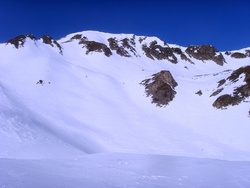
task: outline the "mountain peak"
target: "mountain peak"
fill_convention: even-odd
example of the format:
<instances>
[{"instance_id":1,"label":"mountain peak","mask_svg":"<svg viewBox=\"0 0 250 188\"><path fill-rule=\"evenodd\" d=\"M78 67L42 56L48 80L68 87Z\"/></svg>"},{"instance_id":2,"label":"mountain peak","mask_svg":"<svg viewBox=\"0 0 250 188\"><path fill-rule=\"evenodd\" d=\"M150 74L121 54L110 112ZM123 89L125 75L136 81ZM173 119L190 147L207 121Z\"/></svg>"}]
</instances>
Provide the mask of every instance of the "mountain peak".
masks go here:
<instances>
[{"instance_id":1,"label":"mountain peak","mask_svg":"<svg viewBox=\"0 0 250 188\"><path fill-rule=\"evenodd\" d=\"M52 47L56 46L60 51L61 55L62 53L62 48L60 44L50 36L48 35L43 35L41 38L44 44L47 44L52 46Z\"/></svg>"},{"instance_id":2,"label":"mountain peak","mask_svg":"<svg viewBox=\"0 0 250 188\"><path fill-rule=\"evenodd\" d=\"M21 35L17 36L14 38L7 41L6 44L10 44L14 45L17 49L21 46L23 47L27 38L31 39L32 40L36 40L35 36L33 34L29 34L27 35Z\"/></svg>"},{"instance_id":3,"label":"mountain peak","mask_svg":"<svg viewBox=\"0 0 250 188\"><path fill-rule=\"evenodd\" d=\"M213 46L208 44L204 45L195 46L191 45L187 47L183 47L176 45L170 44L156 37L141 36L137 36L133 34L115 34L107 33L96 31L83 31L79 32L70 34L63 38L59 40L54 40L50 35L44 35L40 38L44 44L51 45L49 46L58 48L60 53L63 54L63 46L66 46L70 43L78 43L79 46L84 49L83 51L86 55L90 55L94 53L102 53L108 57L115 55L124 57L129 58L133 57L138 58L146 57L155 60L167 61L176 64L181 61L185 61L194 64L200 61L202 62L211 61L215 62L218 65L223 66L227 61L227 56L239 59L250 58L250 49L243 49L239 51L225 52L220 52ZM26 39L28 38L36 42L37 40L34 35L30 34L28 35L20 35L8 41L7 40L7 44L13 44L17 50L20 46L24 47Z\"/></svg>"}]
</instances>

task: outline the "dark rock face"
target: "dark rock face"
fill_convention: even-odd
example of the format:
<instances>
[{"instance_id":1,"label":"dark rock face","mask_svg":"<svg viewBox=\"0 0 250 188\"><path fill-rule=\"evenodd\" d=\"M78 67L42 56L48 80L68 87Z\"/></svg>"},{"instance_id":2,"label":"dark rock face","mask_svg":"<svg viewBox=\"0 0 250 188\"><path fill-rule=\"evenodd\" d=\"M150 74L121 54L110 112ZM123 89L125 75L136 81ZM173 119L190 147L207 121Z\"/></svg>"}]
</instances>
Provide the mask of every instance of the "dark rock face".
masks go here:
<instances>
[{"instance_id":1,"label":"dark rock face","mask_svg":"<svg viewBox=\"0 0 250 188\"><path fill-rule=\"evenodd\" d=\"M133 35L133 37L129 39L127 38L122 39L119 41L115 38L110 38L108 39L110 48L112 49L110 50L115 50L118 55L125 57L131 57L131 56L127 50L128 50L133 53L136 57L138 57L137 53L135 49L135 35Z\"/></svg>"},{"instance_id":2,"label":"dark rock face","mask_svg":"<svg viewBox=\"0 0 250 188\"><path fill-rule=\"evenodd\" d=\"M200 90L195 93L196 94L200 96L203 94L201 90Z\"/></svg>"},{"instance_id":3,"label":"dark rock face","mask_svg":"<svg viewBox=\"0 0 250 188\"><path fill-rule=\"evenodd\" d=\"M225 88L220 88L218 89L211 94L210 97L215 96L222 92L224 89Z\"/></svg>"},{"instance_id":4,"label":"dark rock face","mask_svg":"<svg viewBox=\"0 0 250 188\"><path fill-rule=\"evenodd\" d=\"M36 40L35 36L32 34L28 34L30 35L20 35L15 37L15 38L8 40L6 44L13 44L17 49L21 46L23 47L25 43L26 38L30 38L32 40Z\"/></svg>"},{"instance_id":5,"label":"dark rock face","mask_svg":"<svg viewBox=\"0 0 250 188\"><path fill-rule=\"evenodd\" d=\"M232 96L228 94L224 94L226 95L223 95L217 98L215 102L213 104L214 107L220 109L225 109L227 106L232 105L232 106L237 105L241 102L241 98L237 96Z\"/></svg>"},{"instance_id":6,"label":"dark rock face","mask_svg":"<svg viewBox=\"0 0 250 188\"><path fill-rule=\"evenodd\" d=\"M241 59L245 58L250 57L250 50L245 50L245 53L239 52L227 52L229 51L225 52L226 55L230 55L232 58Z\"/></svg>"},{"instance_id":7,"label":"dark rock face","mask_svg":"<svg viewBox=\"0 0 250 188\"><path fill-rule=\"evenodd\" d=\"M104 44L98 42L92 41L81 41L83 42L79 42L79 44L84 44L87 49L86 55L87 54L90 52L104 52L105 56L109 57L110 55L111 57L112 53L110 49Z\"/></svg>"},{"instance_id":8,"label":"dark rock face","mask_svg":"<svg viewBox=\"0 0 250 188\"><path fill-rule=\"evenodd\" d=\"M227 80L231 82L237 82L241 76L245 75L244 81L246 84L240 86L235 88L232 94L226 94L219 97L216 100L213 104L213 106L219 109L222 109L230 105L236 105L242 102L248 97L250 96L250 66L245 66L247 67L242 67L234 71L226 80ZM219 86L222 86L224 83L225 85L225 80L221 80Z\"/></svg>"},{"instance_id":9,"label":"dark rock face","mask_svg":"<svg viewBox=\"0 0 250 188\"><path fill-rule=\"evenodd\" d=\"M142 41L144 41L147 37L146 36L142 38L142 37L139 38L139 42L142 43Z\"/></svg>"},{"instance_id":10,"label":"dark rock face","mask_svg":"<svg viewBox=\"0 0 250 188\"><path fill-rule=\"evenodd\" d=\"M7 40L7 44L12 44L18 49L19 47L23 47L25 43L27 38L29 38L34 41L36 41L37 40L35 36L31 34L27 35L20 35L8 41ZM47 35L43 35L41 38L43 42L43 43L51 45L53 47L55 46L59 48L61 55L62 53L62 48L58 42L51 37Z\"/></svg>"},{"instance_id":11,"label":"dark rock face","mask_svg":"<svg viewBox=\"0 0 250 188\"><path fill-rule=\"evenodd\" d=\"M79 44L83 44L83 48L87 48L86 54L89 54L91 52L102 52L108 57L112 55L112 52L111 51L105 44L93 41L89 41L87 37L80 35L82 34L78 34L74 36L68 41L66 42L70 42L74 40L79 40Z\"/></svg>"},{"instance_id":12,"label":"dark rock face","mask_svg":"<svg viewBox=\"0 0 250 188\"><path fill-rule=\"evenodd\" d=\"M62 48L60 44L50 36L48 35L44 35L40 38L43 40L43 43L50 45L53 47L55 46L59 48L61 55L62 53Z\"/></svg>"},{"instance_id":13,"label":"dark rock face","mask_svg":"<svg viewBox=\"0 0 250 188\"><path fill-rule=\"evenodd\" d=\"M169 61L175 64L179 62L178 61L176 57L172 48L168 47L163 47L157 44L157 41L152 41L148 47L146 44L142 45L142 49L145 53L146 56L154 60L155 57L158 60L164 60L164 59Z\"/></svg>"},{"instance_id":14,"label":"dark rock face","mask_svg":"<svg viewBox=\"0 0 250 188\"><path fill-rule=\"evenodd\" d=\"M223 79L219 81L218 84L217 88L223 85L226 81L227 80Z\"/></svg>"},{"instance_id":15,"label":"dark rock face","mask_svg":"<svg viewBox=\"0 0 250 188\"><path fill-rule=\"evenodd\" d=\"M88 38L84 36L80 35L82 34L78 34L74 36L68 41L65 42L70 42L74 40L79 40L79 44L85 42L83 41L88 41Z\"/></svg>"},{"instance_id":16,"label":"dark rock face","mask_svg":"<svg viewBox=\"0 0 250 188\"><path fill-rule=\"evenodd\" d=\"M176 54L180 55L181 59L189 62L192 64L194 64L191 60L191 59L186 56L182 51L180 48L172 48L173 52Z\"/></svg>"},{"instance_id":17,"label":"dark rock face","mask_svg":"<svg viewBox=\"0 0 250 188\"><path fill-rule=\"evenodd\" d=\"M130 51L137 57L138 57L135 47L136 43L135 42L135 35L133 35L133 37L129 39L127 38L125 38L121 40L122 42L122 46Z\"/></svg>"},{"instance_id":18,"label":"dark rock face","mask_svg":"<svg viewBox=\"0 0 250 188\"><path fill-rule=\"evenodd\" d=\"M75 39L79 40L82 39L82 35L80 34L78 34L74 36L71 38L71 40ZM86 38L86 37L85 36L85 38Z\"/></svg>"},{"instance_id":19,"label":"dark rock face","mask_svg":"<svg viewBox=\"0 0 250 188\"><path fill-rule=\"evenodd\" d=\"M245 50L245 55L248 57L250 57L250 50Z\"/></svg>"},{"instance_id":20,"label":"dark rock face","mask_svg":"<svg viewBox=\"0 0 250 188\"><path fill-rule=\"evenodd\" d=\"M241 74L245 74L245 79L243 80L249 84L250 84L249 75L250 77L250 66L245 66L247 67L242 67L234 71L227 79L231 81L231 82L235 82L238 81L239 78Z\"/></svg>"},{"instance_id":21,"label":"dark rock face","mask_svg":"<svg viewBox=\"0 0 250 188\"><path fill-rule=\"evenodd\" d=\"M151 96L152 98L152 103L156 103L156 105L162 107L160 106L168 105L169 102L173 100L176 94L176 91L173 89L178 85L177 83L174 79L169 71L162 71L158 73L153 75L152 74L152 78L148 79L142 81L141 84L145 86L145 88L147 96Z\"/></svg>"},{"instance_id":22,"label":"dark rock face","mask_svg":"<svg viewBox=\"0 0 250 188\"><path fill-rule=\"evenodd\" d=\"M117 42L116 38L109 38L108 41L109 41L109 45L111 49L111 50L115 50L118 55L126 57L130 57L132 56L128 53L129 52L125 50L124 46L119 46L118 41Z\"/></svg>"},{"instance_id":23,"label":"dark rock face","mask_svg":"<svg viewBox=\"0 0 250 188\"><path fill-rule=\"evenodd\" d=\"M131 57L131 54L130 56L129 51L133 53L137 58L138 56L135 47L135 35L129 39L127 38L122 39L118 41L115 37L107 39L109 44L109 47L106 45L105 44L94 41L89 41L87 37L80 35L82 34L78 34L74 36L68 41L65 42L70 42L73 40L79 40L79 44L83 44L87 49L87 54L90 52L94 51L97 52L104 52L104 54L108 57L112 55L112 51L111 50L115 51L118 55L125 57Z\"/></svg>"},{"instance_id":24,"label":"dark rock face","mask_svg":"<svg viewBox=\"0 0 250 188\"><path fill-rule=\"evenodd\" d=\"M233 93L234 96L241 96L243 101L245 98L250 96L250 66L245 66L247 67L242 67L233 72L228 78L231 82L235 82L238 81L239 78L241 74L245 74L244 82L246 82L247 83L239 87L235 88L234 92Z\"/></svg>"},{"instance_id":25,"label":"dark rock face","mask_svg":"<svg viewBox=\"0 0 250 188\"><path fill-rule=\"evenodd\" d=\"M204 45L200 46L189 46L185 51L190 57L194 57L196 59L204 61L205 60L211 60L218 64L222 66L225 62L225 60L222 54L221 53L217 54L218 52L218 50L212 46L210 45Z\"/></svg>"},{"instance_id":26,"label":"dark rock face","mask_svg":"<svg viewBox=\"0 0 250 188\"><path fill-rule=\"evenodd\" d=\"M248 57L244 54L239 52L234 52L236 53L231 54L231 57L239 59L241 58L245 58Z\"/></svg>"}]
</instances>

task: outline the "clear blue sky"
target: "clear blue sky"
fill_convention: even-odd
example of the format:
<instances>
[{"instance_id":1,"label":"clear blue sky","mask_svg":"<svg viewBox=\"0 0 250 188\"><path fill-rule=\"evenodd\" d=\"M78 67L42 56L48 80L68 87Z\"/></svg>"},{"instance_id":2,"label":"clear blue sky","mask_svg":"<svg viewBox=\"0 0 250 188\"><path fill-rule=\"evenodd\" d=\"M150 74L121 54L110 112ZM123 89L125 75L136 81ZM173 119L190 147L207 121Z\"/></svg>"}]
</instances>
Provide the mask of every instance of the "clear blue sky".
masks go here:
<instances>
[{"instance_id":1,"label":"clear blue sky","mask_svg":"<svg viewBox=\"0 0 250 188\"><path fill-rule=\"evenodd\" d=\"M20 34L33 34L38 38L45 34L51 35L54 39L58 39L71 33L86 30L94 30L112 33L130 33L138 35L156 36L169 43L178 44L184 46L193 45L210 44L214 45L217 49L222 51L238 49L246 47L250 47L250 0L239 0L235 1L231 0L204 1L200 0L178 0L173 1L161 0L144 1L128 0L101 0L103 1L91 0L88 1L82 0L0 0L0 42L2 43Z\"/></svg>"}]
</instances>

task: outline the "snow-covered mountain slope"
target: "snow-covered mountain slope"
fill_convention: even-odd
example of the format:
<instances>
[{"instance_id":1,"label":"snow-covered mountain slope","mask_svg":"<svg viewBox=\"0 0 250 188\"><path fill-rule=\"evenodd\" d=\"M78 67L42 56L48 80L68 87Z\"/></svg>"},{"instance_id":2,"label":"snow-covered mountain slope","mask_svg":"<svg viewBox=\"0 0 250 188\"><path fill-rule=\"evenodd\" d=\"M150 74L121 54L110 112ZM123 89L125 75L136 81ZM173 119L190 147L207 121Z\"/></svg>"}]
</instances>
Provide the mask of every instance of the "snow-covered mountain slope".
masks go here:
<instances>
[{"instance_id":1,"label":"snow-covered mountain slope","mask_svg":"<svg viewBox=\"0 0 250 188\"><path fill-rule=\"evenodd\" d=\"M0 138L0 158L25 159L71 159L85 154L104 153L116 153L170 155L219 159L228 160L250 160L250 119L248 114L250 110L249 99L249 76L250 48L229 52L219 52L210 45L185 47L169 44L155 37L148 37L125 34L111 34L92 31L86 31L72 34L57 41L46 35L37 40L33 35L22 35L0 45ZM153 76L162 71L169 71L176 83L174 88L166 78L171 76L159 76L160 81ZM156 95L147 92L143 83L146 79L150 83L155 83L152 91L156 91ZM171 96L166 105L157 105L157 100ZM231 96L229 102L221 99L215 103L218 98L224 95ZM235 73L239 73L234 79L230 79ZM235 94L235 88L240 88L239 92Z\"/></svg>"},{"instance_id":2,"label":"snow-covered mountain slope","mask_svg":"<svg viewBox=\"0 0 250 188\"><path fill-rule=\"evenodd\" d=\"M246 101L226 110L217 110L212 105L216 97L209 97L217 87L219 81L226 78L235 69L249 65L249 58L235 59L224 55L226 63L221 66L211 60L198 60L188 55L182 47L178 47L186 57L190 57L190 61L182 60L178 55L168 56L177 59L177 64L173 63L167 59L157 59L152 56L150 57L142 50L143 46L149 46L153 43L160 44L155 48L159 53L157 57L164 56L164 45L169 51L170 45L154 37L141 37L123 34L115 35L90 31L72 34L58 41L56 46L44 40L44 38L36 39L30 35L23 38L21 45L1 44L1 98L2 102L1 117L4 123L1 130L2 135L6 135L8 142L4 137L1 156L6 157L26 157L26 152L22 153L22 147L28 148L29 144L45 145L44 139L51 141L57 139L70 146L86 153L107 152L119 152L165 154L233 159L234 158L250 158L250 149L248 145L250 128L248 115L249 105ZM178 84L174 100L164 108L160 108L151 103L150 97L146 97L145 88L139 83L162 70L169 70ZM126 45L122 49L126 50L130 57L125 57L108 48L110 38L114 39L122 47L118 42L131 41L126 43L132 50L127 50ZM113 54L107 57L102 49L103 45ZM6 143L13 143L15 147L6 147ZM202 95L196 95L198 91L202 91ZM234 88L234 83L227 90ZM48 36L49 41L55 41ZM242 80L235 84L242 84Z\"/></svg>"}]
</instances>

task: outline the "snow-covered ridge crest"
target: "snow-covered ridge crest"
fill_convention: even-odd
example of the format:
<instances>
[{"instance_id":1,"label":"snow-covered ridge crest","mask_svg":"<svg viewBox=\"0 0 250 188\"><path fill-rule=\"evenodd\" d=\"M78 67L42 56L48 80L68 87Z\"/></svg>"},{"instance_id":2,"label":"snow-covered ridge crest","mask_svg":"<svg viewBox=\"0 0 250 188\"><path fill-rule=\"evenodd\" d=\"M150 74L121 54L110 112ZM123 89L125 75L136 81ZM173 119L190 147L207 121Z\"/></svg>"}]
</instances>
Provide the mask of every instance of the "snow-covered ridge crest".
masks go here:
<instances>
[{"instance_id":1,"label":"snow-covered ridge crest","mask_svg":"<svg viewBox=\"0 0 250 188\"><path fill-rule=\"evenodd\" d=\"M239 51L225 52L219 52L216 48L211 45L192 46L188 46L187 48L176 45L169 44L156 37L138 36L131 34L114 34L106 33L95 31L85 31L81 32L70 34L63 38L57 41L48 35L45 35L40 38L44 44L48 44L52 47L57 47L62 55L63 53L64 46L71 45L67 43L77 42L81 48L86 49L82 51L87 55L90 55L94 53L101 53L106 56L109 57L115 54L119 56L130 58L133 57L139 58L142 57L146 57L155 60L162 60L170 62L175 64L181 61L185 61L189 63L193 64L198 61L199 62L212 61L221 66L228 62L226 57L234 58L239 59L246 58L250 58L250 49L246 48ZM20 35L8 41L7 40L7 44L12 44L17 48L25 45L26 38L36 41L35 35Z\"/></svg>"},{"instance_id":2,"label":"snow-covered ridge crest","mask_svg":"<svg viewBox=\"0 0 250 188\"><path fill-rule=\"evenodd\" d=\"M59 43L50 36L48 35L43 35L41 38L37 39L33 34L29 34L27 35L21 35L14 37L16 38L11 39L6 42L6 45L12 45L17 49L25 47L26 43L28 43L30 44L28 41L32 41L31 44L32 44L35 45L31 47L37 47L38 43L42 43L58 49L61 54L62 54L62 48Z\"/></svg>"}]
</instances>

